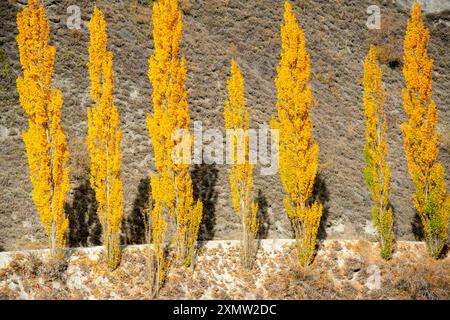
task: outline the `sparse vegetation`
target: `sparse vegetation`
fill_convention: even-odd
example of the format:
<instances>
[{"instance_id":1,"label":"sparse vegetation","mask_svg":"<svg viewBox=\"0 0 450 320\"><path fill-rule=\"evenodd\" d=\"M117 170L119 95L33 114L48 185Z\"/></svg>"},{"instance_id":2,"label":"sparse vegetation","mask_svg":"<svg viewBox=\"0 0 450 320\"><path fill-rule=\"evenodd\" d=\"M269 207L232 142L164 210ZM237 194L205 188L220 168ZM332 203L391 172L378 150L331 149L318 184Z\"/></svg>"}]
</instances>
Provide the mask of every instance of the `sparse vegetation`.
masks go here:
<instances>
[{"instance_id":1,"label":"sparse vegetation","mask_svg":"<svg viewBox=\"0 0 450 320\"><path fill-rule=\"evenodd\" d=\"M258 253L257 261L249 271L238 263L240 252L238 244L231 246L224 241L222 246L204 246L198 253L197 265L194 271L178 266L172 266L159 295L160 299L336 299L449 299L450 285L447 279L449 275L449 260L435 260L427 256L425 245L409 242L399 242L397 250L391 261L387 262L380 258L376 244L366 241L353 241L331 240L324 243L313 263L315 268L299 269L297 261L292 255L296 250L294 242L284 244L278 249L272 249L269 243L263 244ZM146 253L136 248L126 248L123 254L121 265L112 273L108 271L103 262L104 255L90 254L75 251L68 264L57 270L51 270L39 255L19 255L6 268L0 269L0 299L15 299L19 298L40 299L134 299L147 299L151 297L147 286L148 272L146 265ZM374 269L380 272L379 287L371 285L375 274Z\"/></svg>"},{"instance_id":2,"label":"sparse vegetation","mask_svg":"<svg viewBox=\"0 0 450 320\"><path fill-rule=\"evenodd\" d=\"M387 65L392 69L395 69L400 67L402 63L401 46L401 38L400 34L403 28L401 20L392 15L387 13L383 13L382 16L380 29L373 29L369 31L369 35L367 39L367 43L374 46L378 54L380 63Z\"/></svg>"}]
</instances>

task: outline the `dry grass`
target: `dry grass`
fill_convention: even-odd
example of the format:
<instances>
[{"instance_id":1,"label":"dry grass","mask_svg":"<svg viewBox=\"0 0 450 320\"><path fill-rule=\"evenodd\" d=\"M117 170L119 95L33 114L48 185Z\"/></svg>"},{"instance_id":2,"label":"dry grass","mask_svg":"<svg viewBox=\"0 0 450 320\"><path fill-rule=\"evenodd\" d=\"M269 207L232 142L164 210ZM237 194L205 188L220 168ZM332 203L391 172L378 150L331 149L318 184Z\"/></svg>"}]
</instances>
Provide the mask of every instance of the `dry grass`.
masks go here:
<instances>
[{"instance_id":1,"label":"dry grass","mask_svg":"<svg viewBox=\"0 0 450 320\"><path fill-rule=\"evenodd\" d=\"M423 244L407 243L400 243L398 250L391 261L385 262L379 256L376 244L364 241L329 241L324 243L312 265L306 269L299 268L295 255L295 248L287 245L280 251L260 251L256 262L252 270L247 271L239 264L239 248L201 248L195 269L172 266L160 294L159 299L450 299L450 259L434 260L428 257ZM0 270L0 299L116 299L149 299L149 273L145 252L135 249L125 251L121 265L115 272L108 272L102 253L96 259L80 253L75 253L63 268L53 268L48 266L37 256L18 255L7 268ZM380 287L371 288L367 285L374 273L371 269L375 265L379 269L381 278Z\"/></svg>"}]
</instances>

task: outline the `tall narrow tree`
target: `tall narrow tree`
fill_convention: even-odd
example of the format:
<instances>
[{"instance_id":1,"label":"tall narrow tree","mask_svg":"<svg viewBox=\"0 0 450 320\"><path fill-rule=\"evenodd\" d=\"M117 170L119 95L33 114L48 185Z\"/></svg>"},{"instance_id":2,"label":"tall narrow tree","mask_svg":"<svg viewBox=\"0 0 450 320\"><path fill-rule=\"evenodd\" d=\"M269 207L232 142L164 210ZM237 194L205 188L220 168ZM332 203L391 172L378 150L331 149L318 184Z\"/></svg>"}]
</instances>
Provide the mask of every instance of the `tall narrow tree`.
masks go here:
<instances>
[{"instance_id":1,"label":"tall narrow tree","mask_svg":"<svg viewBox=\"0 0 450 320\"><path fill-rule=\"evenodd\" d=\"M174 239L178 260L186 265L190 264L202 216L202 204L199 200L194 206L192 182L189 171L192 148L192 138L189 132L190 115L185 82L186 78L186 60L183 56L180 60L180 44L182 32L182 15L176 0L161 0L154 3L153 8L153 27L154 51L149 60L149 70L148 75L153 88L152 94L153 110L153 115L147 114L148 131L153 144L156 166L156 172L151 175L151 183L153 202L152 220L153 230L153 241L160 271L164 269L163 245L165 236L160 233L165 233L168 219L174 222L175 228ZM175 161L174 153L181 144L184 150L188 150L184 156L184 161Z\"/></svg>"},{"instance_id":2,"label":"tall narrow tree","mask_svg":"<svg viewBox=\"0 0 450 320\"><path fill-rule=\"evenodd\" d=\"M121 146L122 132L120 128L120 121L117 107L113 101L114 80L113 75L113 54L107 51L107 41L106 24L103 13L95 6L89 25L90 33L89 60L89 71L91 82L91 88L90 92L95 105L88 110L88 131L87 144L90 155L91 165L91 175L90 180L92 188L95 192L98 205L97 214L102 227L104 244L106 249L106 254L108 266L111 270L115 269L120 262L121 253L120 244L120 237L123 206L123 198L121 172Z\"/></svg>"},{"instance_id":3,"label":"tall narrow tree","mask_svg":"<svg viewBox=\"0 0 450 320\"><path fill-rule=\"evenodd\" d=\"M364 156L366 164L363 173L364 177L372 196L373 204L372 214L374 223L376 227L381 247L381 256L385 259L390 259L392 254L392 247L394 239L393 228L393 212L389 202L390 174L390 169L386 159L388 150L386 145L387 135L387 124L386 117L383 112L383 97L382 72L379 63L378 53L372 45L365 59L364 66L364 77L363 81L364 89L364 112L366 124L366 143L364 147Z\"/></svg>"},{"instance_id":4,"label":"tall narrow tree","mask_svg":"<svg viewBox=\"0 0 450 320\"><path fill-rule=\"evenodd\" d=\"M423 22L419 3L415 0L411 12L411 17L408 21L404 43L404 63L403 70L406 86L403 90L403 106L408 118L407 122L401 124L404 138L404 147L408 164L409 172L415 186L415 193L413 197L413 202L423 225L425 238L429 252L435 258L439 257L446 242L448 231L448 220L450 209L450 196L447 192L444 177L444 168L438 160L438 146L439 136L437 128L438 115L436 105L432 98L432 69L433 61L428 58L427 49L429 33Z\"/></svg>"},{"instance_id":5,"label":"tall narrow tree","mask_svg":"<svg viewBox=\"0 0 450 320\"><path fill-rule=\"evenodd\" d=\"M58 262L64 257L66 242L66 232L68 225L68 220L64 210L66 195L69 188L69 173L67 165L68 149L61 123L61 110L63 102L61 91L52 86L52 76L54 65L55 47L48 45L49 37L49 24L43 4L38 7L38 0L28 0L28 7L24 8L17 16L18 33L17 40L23 73L23 77L17 77L17 88L20 98L20 103L28 116L28 130L22 132L27 153L31 180L33 187L32 195L50 244L50 257L53 262Z\"/></svg>"},{"instance_id":6,"label":"tall narrow tree","mask_svg":"<svg viewBox=\"0 0 450 320\"><path fill-rule=\"evenodd\" d=\"M257 220L257 204L253 202L252 198L253 176L252 178L253 166L249 160L249 138L248 134L249 124L249 115L246 109L244 95L244 79L234 59L233 58L231 66L231 75L227 83L228 93L228 98L225 105L224 112L225 126L228 132L229 144L229 152L231 165L230 174L230 182L232 201L234 209L241 219L242 229L242 249L241 258L244 266L249 269L251 268L256 251L255 239L258 227Z\"/></svg>"},{"instance_id":7,"label":"tall narrow tree","mask_svg":"<svg viewBox=\"0 0 450 320\"><path fill-rule=\"evenodd\" d=\"M307 266L311 261L313 257L317 233L322 213L322 204L312 200L312 196L318 165L319 146L314 142L312 134L312 125L310 113L312 97L309 81L310 75L310 59L306 49L305 33L298 24L290 4L287 0L285 4L284 21L281 27L281 60L277 68L276 86L278 94L277 108L279 121L272 120L272 127L279 129L279 166L282 183L287 194L284 199L285 208L292 223L296 238L299 260L302 266Z\"/></svg>"}]
</instances>

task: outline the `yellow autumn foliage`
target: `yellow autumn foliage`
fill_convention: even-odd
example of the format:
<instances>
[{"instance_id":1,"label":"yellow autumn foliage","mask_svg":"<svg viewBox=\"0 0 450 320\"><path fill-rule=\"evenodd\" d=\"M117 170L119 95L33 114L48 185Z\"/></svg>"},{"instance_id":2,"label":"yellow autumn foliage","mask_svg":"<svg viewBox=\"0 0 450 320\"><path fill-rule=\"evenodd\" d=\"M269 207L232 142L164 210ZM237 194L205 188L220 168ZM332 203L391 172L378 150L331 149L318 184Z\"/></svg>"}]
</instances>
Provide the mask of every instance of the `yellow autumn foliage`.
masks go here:
<instances>
[{"instance_id":1,"label":"yellow autumn foliage","mask_svg":"<svg viewBox=\"0 0 450 320\"><path fill-rule=\"evenodd\" d=\"M244 95L244 78L234 59L233 58L231 66L231 75L227 83L228 93L228 98L225 105L224 114L225 126L228 132L229 146L229 152L231 165L230 174L230 184L233 207L241 219L242 227L242 261L245 267L249 269L251 268L256 251L255 239L258 229L257 216L258 208L257 204L253 202L252 197L253 178L252 174L253 170L253 166L249 160L249 137L248 133L249 125L249 115L246 109ZM239 155L243 155L241 160Z\"/></svg>"},{"instance_id":2,"label":"yellow autumn foliage","mask_svg":"<svg viewBox=\"0 0 450 320\"><path fill-rule=\"evenodd\" d=\"M121 225L123 209L123 198L121 172L121 146L122 132L120 128L120 121L117 107L113 101L114 80L113 73L113 54L107 51L107 41L106 24L103 13L95 6L89 25L90 35L89 58L89 71L91 82L91 88L90 92L95 105L88 109L88 129L87 146L90 154L91 166L90 182L95 193L98 206L97 212L102 228L108 266L112 270L116 268L120 262L121 254L120 241Z\"/></svg>"},{"instance_id":3,"label":"yellow autumn foliage","mask_svg":"<svg viewBox=\"0 0 450 320\"><path fill-rule=\"evenodd\" d=\"M438 160L438 146L439 136L437 128L438 115L436 105L432 98L432 69L433 61L427 57L427 49L429 33L422 19L421 9L419 3L415 1L411 10L411 16L408 21L404 43L404 63L403 70L406 86L403 90L403 106L408 118L407 122L401 124L404 138L404 146L410 175L415 186L415 193L413 197L414 206L420 217L424 230L424 234L429 252L435 258L439 257L446 242L448 233L448 219L450 211L450 196L447 192L444 177L444 168Z\"/></svg>"},{"instance_id":4,"label":"yellow autumn foliage","mask_svg":"<svg viewBox=\"0 0 450 320\"><path fill-rule=\"evenodd\" d=\"M61 110L63 102L61 91L52 86L52 76L54 67L55 47L48 45L49 37L49 25L44 6L38 6L38 0L28 0L28 6L18 13L17 18L18 33L17 40L23 73L23 77L17 77L17 88L20 99L20 103L28 117L28 130L22 133L27 153L31 180L33 187L32 196L46 233L49 237L50 257L53 262L59 262L65 255L66 238L65 234L69 223L64 210L66 195L69 188L69 173L67 165L68 153L68 148L63 130L60 124L61 120Z\"/></svg>"},{"instance_id":5,"label":"yellow autumn foliage","mask_svg":"<svg viewBox=\"0 0 450 320\"><path fill-rule=\"evenodd\" d=\"M290 4L287 0L285 4L284 21L281 27L281 59L277 68L277 76L275 80L278 96L277 104L278 116L278 121L272 120L272 127L279 130L279 167L282 184L287 194L284 199L285 208L291 220L297 241L299 260L302 266L308 265L313 258L317 234L322 213L322 204L311 201L318 165L319 146L314 142L312 134L312 125L310 113L312 99L311 88L309 84L310 72L310 59L306 49L305 33L298 24Z\"/></svg>"},{"instance_id":6,"label":"yellow autumn foliage","mask_svg":"<svg viewBox=\"0 0 450 320\"><path fill-rule=\"evenodd\" d=\"M164 186L157 174L152 174L150 177L150 184L153 200L153 208L149 211L151 223L151 231L154 255L151 259L151 267L154 273L155 274L150 275L153 280L151 283L151 293L153 296L157 296L164 281L167 269L166 256L166 249L165 242L167 227L167 223L163 213L164 204L162 198L164 197L162 189Z\"/></svg>"},{"instance_id":7,"label":"yellow autumn foliage","mask_svg":"<svg viewBox=\"0 0 450 320\"><path fill-rule=\"evenodd\" d=\"M363 175L371 193L373 204L373 220L376 227L381 247L381 256L385 259L390 259L392 255L392 249L394 238L393 221L393 212L389 202L390 176L390 169L386 159L388 150L386 145L387 133L387 123L385 114L383 112L383 97L382 72L379 63L379 59L377 51L375 47L371 46L364 62L364 76L363 80L364 92L364 111L366 126L366 143L364 149L364 156L366 164Z\"/></svg>"},{"instance_id":8,"label":"yellow autumn foliage","mask_svg":"<svg viewBox=\"0 0 450 320\"><path fill-rule=\"evenodd\" d=\"M182 15L176 0L161 0L154 3L152 16L153 22L154 51L149 60L149 69L148 74L152 87L153 115L147 114L147 124L155 155L156 172L151 175L152 193L154 208L152 214L153 236L154 246L163 246L165 237L160 234L166 232L167 219L172 219L175 226L174 242L178 259L186 265L190 264L202 217L202 204L199 200L194 205L192 182L189 171L193 140L189 132L190 115L185 82L186 78L186 61L184 57L180 58L180 44L182 33ZM186 161L175 161L174 153L181 144L186 152L181 157ZM160 255L157 259L163 266L164 258ZM156 255L165 251L157 249ZM153 189L154 185L159 187Z\"/></svg>"}]
</instances>

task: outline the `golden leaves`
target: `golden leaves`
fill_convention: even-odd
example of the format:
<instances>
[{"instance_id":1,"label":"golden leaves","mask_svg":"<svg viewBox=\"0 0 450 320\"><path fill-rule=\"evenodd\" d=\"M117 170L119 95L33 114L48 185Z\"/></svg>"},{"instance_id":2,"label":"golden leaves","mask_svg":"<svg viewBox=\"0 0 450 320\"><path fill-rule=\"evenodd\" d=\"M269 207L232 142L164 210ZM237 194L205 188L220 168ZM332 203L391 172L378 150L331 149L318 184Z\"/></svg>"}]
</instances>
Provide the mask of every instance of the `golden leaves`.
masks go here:
<instances>
[{"instance_id":1,"label":"golden leaves","mask_svg":"<svg viewBox=\"0 0 450 320\"><path fill-rule=\"evenodd\" d=\"M179 53L182 30L182 17L176 0L161 0L153 4L153 26L154 50L153 54L149 59L149 67L148 74L152 87L153 115L147 114L147 126L154 150L157 173L152 175L151 182L158 187L156 194L152 189L152 195L154 202L154 208L152 213L153 225L162 226L166 224L164 219L169 218L174 219L176 227L175 238L178 259L189 265L193 247L196 242L202 214L202 206L199 200L194 207L193 200L192 182L189 172L189 163L183 162L174 162L172 156L174 150L180 142L173 136L180 130L188 134L190 120L186 86L186 60ZM159 227L153 230L153 240L159 248L165 246L162 241L165 228ZM191 149L192 139L182 139L181 143L187 143L190 151ZM164 257L158 256L159 263L163 264Z\"/></svg>"},{"instance_id":2,"label":"golden leaves","mask_svg":"<svg viewBox=\"0 0 450 320\"><path fill-rule=\"evenodd\" d=\"M121 144L122 134L117 106L113 103L113 89L114 85L113 72L113 56L111 52L107 52L106 43L107 45L106 23L102 12L95 5L93 14L90 21L89 72L91 80L91 96L96 105L88 110L88 131L87 146L90 154L91 166L91 185L95 192L98 205L97 211L103 230L103 236L109 268L114 270L120 262L120 233L123 210L123 198L121 172Z\"/></svg>"},{"instance_id":3,"label":"golden leaves","mask_svg":"<svg viewBox=\"0 0 450 320\"><path fill-rule=\"evenodd\" d=\"M384 95L382 81L382 74L379 62L379 58L375 47L371 46L364 62L364 76L363 80L364 92L364 112L366 124L366 143L364 149L364 156L366 164L363 173L366 182L371 193L373 204L373 220L377 230L381 246L381 254L384 259L390 259L392 252L392 246L394 238L393 231L393 213L389 205L390 169L386 160L387 154L387 124L386 117L383 112L383 101Z\"/></svg>"},{"instance_id":4,"label":"golden leaves","mask_svg":"<svg viewBox=\"0 0 450 320\"><path fill-rule=\"evenodd\" d=\"M275 80L278 95L277 106L279 122L272 120L272 128L279 128L279 162L280 176L287 195L284 201L286 210L292 222L297 238L302 238L298 248L301 265L306 265L311 261L318 227L316 222L320 220L322 209L321 205L314 203L309 209L308 204L311 197L317 172L319 147L313 140L312 133L312 124L310 114L312 99L311 89L309 84L310 70L310 62L309 55L306 50L306 42L304 32L298 24L290 3L286 0L285 5L284 19L281 29L281 44L282 48L281 59L277 68L277 76Z\"/></svg>"},{"instance_id":5,"label":"golden leaves","mask_svg":"<svg viewBox=\"0 0 450 320\"><path fill-rule=\"evenodd\" d=\"M56 262L64 258L66 241L65 236L68 225L68 220L64 211L65 199L69 186L69 174L67 165L68 149L63 131L60 125L61 110L63 102L61 92L52 86L52 77L54 64L55 48L48 45L49 37L49 23L43 6L37 7L37 0L30 0L28 6L17 14L18 35L17 40L23 73L23 77L17 77L17 87L21 105L28 116L28 130L23 132L23 137L27 152L31 181L33 186L32 197L40 216L41 221L49 238L51 259Z\"/></svg>"},{"instance_id":6,"label":"golden leaves","mask_svg":"<svg viewBox=\"0 0 450 320\"><path fill-rule=\"evenodd\" d=\"M413 198L415 207L421 218L425 233L425 237L430 254L434 257L439 257L447 238L448 218L450 211L450 196L447 192L444 180L444 169L437 159L438 155L438 139L437 122L438 118L436 106L431 97L432 93L432 60L427 57L427 46L429 38L429 33L422 20L420 4L415 1L411 11L411 17L408 21L404 43L404 64L403 71L406 87L403 91L403 105L408 118L407 122L401 124L404 138L404 146L410 175L415 185L416 191Z\"/></svg>"},{"instance_id":7,"label":"golden leaves","mask_svg":"<svg viewBox=\"0 0 450 320\"><path fill-rule=\"evenodd\" d=\"M244 79L239 68L233 58L231 65L231 76L227 82L228 96L224 109L224 114L225 126L228 132L231 168L230 171L230 186L233 206L236 212L240 217L242 222L243 234L242 242L243 248L243 262L246 267L250 268L252 264L255 251L255 246L254 239L256 236L258 225L257 218L258 206L252 199L253 177L252 178L253 166L249 160L249 138L248 134L249 124L249 115L246 109L244 95Z\"/></svg>"}]
</instances>

